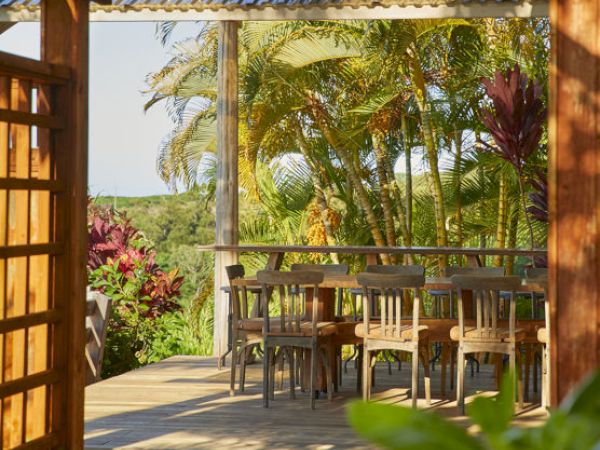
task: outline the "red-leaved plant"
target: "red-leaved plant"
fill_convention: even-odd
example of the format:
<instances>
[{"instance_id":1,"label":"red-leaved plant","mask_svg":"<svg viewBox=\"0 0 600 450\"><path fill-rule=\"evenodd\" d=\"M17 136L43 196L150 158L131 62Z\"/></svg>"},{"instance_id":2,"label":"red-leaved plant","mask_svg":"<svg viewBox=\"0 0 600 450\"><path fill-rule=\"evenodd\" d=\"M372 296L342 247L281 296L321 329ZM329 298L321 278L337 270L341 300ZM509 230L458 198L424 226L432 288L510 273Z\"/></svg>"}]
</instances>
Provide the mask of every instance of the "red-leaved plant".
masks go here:
<instances>
[{"instance_id":1,"label":"red-leaved plant","mask_svg":"<svg viewBox=\"0 0 600 450\"><path fill-rule=\"evenodd\" d=\"M526 74L522 73L519 67L516 63L513 71L509 69L504 73L496 71L494 80L482 79L487 94L491 101L491 105L481 109L480 114L481 120L495 141L495 146L485 142L481 142L484 150L495 154L510 163L515 169L518 175L522 206L529 229L532 249L534 245L533 228L526 212L527 208L525 194L525 167L528 160L539 147L547 114L547 110L541 98L542 91L540 85L536 82L529 80Z\"/></svg>"},{"instance_id":2,"label":"red-leaved plant","mask_svg":"<svg viewBox=\"0 0 600 450\"><path fill-rule=\"evenodd\" d=\"M544 223L549 223L548 194L548 186L546 172L539 170L534 174L536 175L529 180L529 183L533 189L533 191L529 193L529 198L532 205L527 208L527 212L538 221Z\"/></svg>"},{"instance_id":3,"label":"red-leaved plant","mask_svg":"<svg viewBox=\"0 0 600 450\"><path fill-rule=\"evenodd\" d=\"M180 289L184 278L178 275L178 271L164 272L155 262L156 252L145 246L138 230L132 226L125 214L117 213L113 208L100 208L90 202L88 213L89 238L88 243L88 270L91 287L112 297L115 307L135 310L140 316L148 318L156 317L165 312L175 310L180 307L174 300L180 296Z\"/></svg>"}]
</instances>

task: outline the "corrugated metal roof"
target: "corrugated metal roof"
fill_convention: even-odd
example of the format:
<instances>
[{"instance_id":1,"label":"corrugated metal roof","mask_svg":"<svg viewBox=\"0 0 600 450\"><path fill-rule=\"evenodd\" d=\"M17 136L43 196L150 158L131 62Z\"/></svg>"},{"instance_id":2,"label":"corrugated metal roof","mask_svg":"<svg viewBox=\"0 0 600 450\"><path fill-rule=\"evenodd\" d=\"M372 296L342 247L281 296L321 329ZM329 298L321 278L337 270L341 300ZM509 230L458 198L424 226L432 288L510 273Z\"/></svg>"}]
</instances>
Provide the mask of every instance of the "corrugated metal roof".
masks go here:
<instances>
[{"instance_id":1,"label":"corrugated metal roof","mask_svg":"<svg viewBox=\"0 0 600 450\"><path fill-rule=\"evenodd\" d=\"M531 1L515 0L112 0L112 4L101 4L91 1L91 11L119 11L123 12L128 11L152 10L161 11L200 11L210 9L214 10L223 9L261 9L265 7L273 7L296 8L300 7L310 8L311 6L324 7L330 6L334 7L389 6L395 5L404 6L454 6L478 4L483 5L487 4L494 5L505 3L513 4L532 3ZM0 8L8 8L14 10L38 10L41 0L0 0Z\"/></svg>"}]
</instances>

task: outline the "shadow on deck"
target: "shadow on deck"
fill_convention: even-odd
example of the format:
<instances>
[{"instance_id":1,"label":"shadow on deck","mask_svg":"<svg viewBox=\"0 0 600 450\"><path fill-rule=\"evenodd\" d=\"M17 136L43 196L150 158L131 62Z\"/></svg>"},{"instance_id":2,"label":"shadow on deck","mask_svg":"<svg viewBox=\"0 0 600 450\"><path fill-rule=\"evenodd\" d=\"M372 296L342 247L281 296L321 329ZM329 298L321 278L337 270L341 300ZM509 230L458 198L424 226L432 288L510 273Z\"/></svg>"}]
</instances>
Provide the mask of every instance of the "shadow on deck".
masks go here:
<instances>
[{"instance_id":1,"label":"shadow on deck","mask_svg":"<svg viewBox=\"0 0 600 450\"><path fill-rule=\"evenodd\" d=\"M85 431L85 446L86 450L105 449L237 449L297 449L370 448L368 444L355 435L347 424L345 406L348 400L358 398L353 364L344 376L344 384L331 403L324 399L317 401L317 411L310 411L308 395L298 392L296 400L290 400L286 390L278 394L270 409L262 408L261 383L261 364L249 365L245 393L229 396L229 370L217 371L215 358L179 356L95 384L86 388ZM377 367L377 385L374 389L374 399L392 403L409 405L406 388L409 384L410 366L404 363L400 372L395 366L390 376L386 363ZM491 366L482 365L480 373L466 379L467 394L495 389ZM544 421L546 414L535 404L528 404L515 418L515 424L526 426ZM458 414L455 402L433 400L431 409L469 428L469 422ZM432 372L432 396L439 399L439 370ZM420 407L425 408L424 401L419 401Z\"/></svg>"}]
</instances>

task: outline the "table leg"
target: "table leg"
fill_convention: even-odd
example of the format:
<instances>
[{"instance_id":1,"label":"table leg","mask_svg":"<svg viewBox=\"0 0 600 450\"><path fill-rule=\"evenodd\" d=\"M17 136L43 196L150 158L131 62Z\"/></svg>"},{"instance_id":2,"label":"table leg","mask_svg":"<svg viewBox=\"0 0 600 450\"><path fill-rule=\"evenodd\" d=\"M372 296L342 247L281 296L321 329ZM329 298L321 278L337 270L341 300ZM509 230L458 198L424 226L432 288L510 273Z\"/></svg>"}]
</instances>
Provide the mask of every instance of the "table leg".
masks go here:
<instances>
[{"instance_id":1,"label":"table leg","mask_svg":"<svg viewBox=\"0 0 600 450\"><path fill-rule=\"evenodd\" d=\"M319 321L335 321L335 289L329 288L319 288L319 297L317 317ZM327 390L326 373L322 358L317 357L317 374L315 386L317 391L323 391ZM326 340L328 358L332 373L333 380L337 380L337 365L335 359L335 348L332 338ZM306 293L305 320L311 320L313 308L313 289L306 288ZM306 349L306 356L303 361L304 368L303 372L305 377L304 382L306 386L310 386L310 379L311 349Z\"/></svg>"}]
</instances>

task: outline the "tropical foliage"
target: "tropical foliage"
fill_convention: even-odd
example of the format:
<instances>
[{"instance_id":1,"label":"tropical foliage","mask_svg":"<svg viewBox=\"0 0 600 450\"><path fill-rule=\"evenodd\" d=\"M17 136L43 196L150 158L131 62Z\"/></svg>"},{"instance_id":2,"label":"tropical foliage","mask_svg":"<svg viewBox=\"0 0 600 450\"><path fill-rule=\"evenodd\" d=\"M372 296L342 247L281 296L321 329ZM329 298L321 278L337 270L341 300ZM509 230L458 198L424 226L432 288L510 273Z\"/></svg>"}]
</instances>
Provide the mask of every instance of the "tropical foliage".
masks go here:
<instances>
[{"instance_id":1,"label":"tropical foliage","mask_svg":"<svg viewBox=\"0 0 600 450\"><path fill-rule=\"evenodd\" d=\"M157 262L157 254L149 240L133 225L126 215L110 207L102 207L90 202L88 218L89 235L88 250L88 276L91 289L98 290L111 298L112 303L103 368L103 376L110 376L125 372L139 366L179 353L206 353L198 329L201 324L193 314L194 306L187 302L181 302L181 291L184 281L177 268L166 273Z\"/></svg>"},{"instance_id":2,"label":"tropical foliage","mask_svg":"<svg viewBox=\"0 0 600 450\"><path fill-rule=\"evenodd\" d=\"M528 178L537 170L545 169L545 109L548 49L548 24L545 19L517 20L478 19L474 20L412 21L246 22L240 31L240 175L242 194L241 239L245 242L268 242L325 245L341 244L471 246L513 247L545 244L545 226L528 227ZM176 190L202 185L210 192L214 191L215 158L217 25L200 23L198 36L173 45L174 57L162 70L148 76L148 107L164 102L174 121L174 131L163 142L158 160L160 175ZM505 160L496 156L509 150L520 157L516 173ZM433 267L442 267L449 262L444 258L419 261ZM501 105L501 90L511 89L511 104ZM513 144L503 142L513 132L526 134ZM171 24L165 24L161 35L167 41ZM397 262L392 257L382 256L383 263ZM503 265L502 257L489 262ZM513 261L505 261L512 271Z\"/></svg>"}]
</instances>

